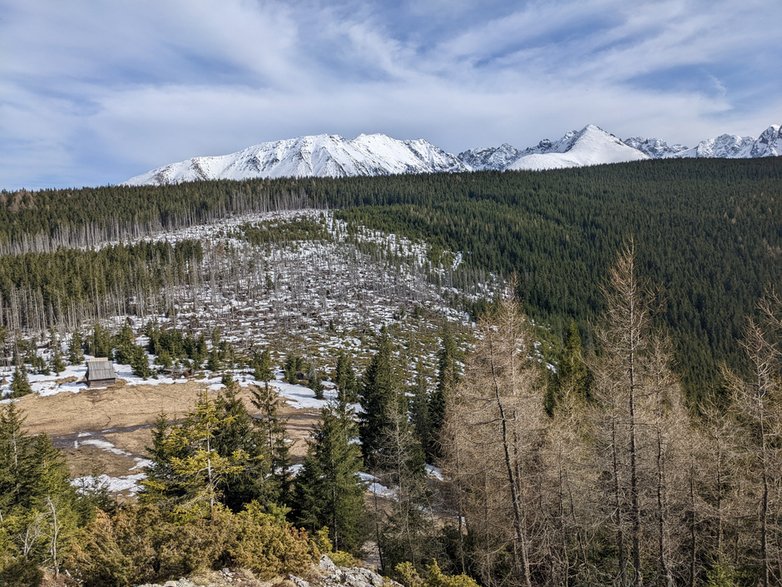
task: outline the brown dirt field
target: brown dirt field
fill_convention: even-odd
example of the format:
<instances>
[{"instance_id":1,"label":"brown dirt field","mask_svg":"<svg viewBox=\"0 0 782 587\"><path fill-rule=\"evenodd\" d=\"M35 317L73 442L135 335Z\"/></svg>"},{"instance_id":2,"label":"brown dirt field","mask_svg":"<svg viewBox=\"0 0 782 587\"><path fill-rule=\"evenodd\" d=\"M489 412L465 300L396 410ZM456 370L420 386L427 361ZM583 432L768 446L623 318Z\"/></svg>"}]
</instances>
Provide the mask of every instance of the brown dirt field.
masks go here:
<instances>
[{"instance_id":1,"label":"brown dirt field","mask_svg":"<svg viewBox=\"0 0 782 587\"><path fill-rule=\"evenodd\" d=\"M45 433L51 436L55 445L63 451L72 475L78 476L104 473L111 476L122 476L139 472L131 469L136 463L134 457L143 458L150 441L150 428L159 414L164 412L171 420L179 419L192 409L198 396L207 387L198 381L177 384L128 386L121 383L106 389L85 390L75 394L63 393L46 397L31 395L19 399L17 405L26 417L25 426L30 433ZM318 418L316 410L297 410L286 406L282 413L288 420L288 434L293 441L291 452L294 462L301 460L306 452L306 441ZM107 441L132 456L118 455L95 446L82 444L88 438ZM249 402L250 392L243 388L241 395L251 413L257 412ZM209 391L210 395L216 396L217 392Z\"/></svg>"}]
</instances>

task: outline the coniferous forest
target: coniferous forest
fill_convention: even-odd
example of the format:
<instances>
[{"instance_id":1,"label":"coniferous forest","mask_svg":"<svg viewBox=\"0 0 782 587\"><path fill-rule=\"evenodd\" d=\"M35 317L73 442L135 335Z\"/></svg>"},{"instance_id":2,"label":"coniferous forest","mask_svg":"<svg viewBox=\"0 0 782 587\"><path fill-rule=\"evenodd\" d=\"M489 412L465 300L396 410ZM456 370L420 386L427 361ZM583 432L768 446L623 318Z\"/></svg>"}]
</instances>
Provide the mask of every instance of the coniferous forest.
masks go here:
<instances>
[{"instance_id":1,"label":"coniferous forest","mask_svg":"<svg viewBox=\"0 0 782 587\"><path fill-rule=\"evenodd\" d=\"M135 365L149 377L148 351L159 366L222 373L221 392L203 392L185 417L174 421L162 413L151 430L146 475L138 497L120 501L99 488L74 488L62 458L45 435L30 435L15 403L0 407L0 584L32 586L52 577L76 585L129 585L180 577L202 568L246 568L264 580L304 571L325 552L340 564L354 565L364 543L374 543L382 571L408 587L581 585L779 585L782 576L782 159L665 160L555 171L202 183L162 186L0 193L0 326L14 363L14 398L30 392L28 380L24 337L51 331L52 363L65 361L55 331L69 333L68 363L81 362L84 352ZM338 221L428 242L430 257L461 260L472 279L491 272L506 278L505 292L488 300L459 301L477 324L465 330L443 321L438 335L414 342L392 327L372 332L368 357L342 350L320 363L248 341L198 335L176 322L161 327L150 318L157 311L176 315L176 287L210 280L199 268L207 255L224 262L232 252L205 250L200 241L144 242L140 237L230 216L307 207L330 210ZM282 401L270 384L278 366L290 384L305 383L322 398L324 379L334 386L336 399L322 409L297 475L293 474ZM328 239L323 225L309 221L266 230L243 224L231 237L272 249L283 242ZM114 314L148 320L136 333L128 320L113 336L99 322ZM232 373L253 374L247 402Z\"/></svg>"}]
</instances>

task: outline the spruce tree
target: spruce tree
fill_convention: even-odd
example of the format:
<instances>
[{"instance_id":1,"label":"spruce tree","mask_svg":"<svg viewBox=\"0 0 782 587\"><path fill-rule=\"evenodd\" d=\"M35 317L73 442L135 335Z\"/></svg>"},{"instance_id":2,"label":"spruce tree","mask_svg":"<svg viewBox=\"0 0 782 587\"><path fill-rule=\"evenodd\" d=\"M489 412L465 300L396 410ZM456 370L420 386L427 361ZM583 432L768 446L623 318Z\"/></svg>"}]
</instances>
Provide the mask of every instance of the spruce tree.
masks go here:
<instances>
[{"instance_id":1,"label":"spruce tree","mask_svg":"<svg viewBox=\"0 0 782 587\"><path fill-rule=\"evenodd\" d=\"M96 357L110 357L112 350L111 336L107 329L98 322L94 324L92 335L88 339L88 353Z\"/></svg>"},{"instance_id":2,"label":"spruce tree","mask_svg":"<svg viewBox=\"0 0 782 587\"><path fill-rule=\"evenodd\" d=\"M217 399L216 403L219 425L215 434L214 447L218 454L229 460L233 466L232 471L227 474L222 485L222 502L234 511L239 511L248 503L254 500L264 503L276 500L279 494L277 479L272 473L272 454L265 443L265 439L256 426L243 401L238 395L239 385L234 383L227 386Z\"/></svg>"},{"instance_id":3,"label":"spruce tree","mask_svg":"<svg viewBox=\"0 0 782 587\"><path fill-rule=\"evenodd\" d=\"M397 388L398 384L397 377L392 364L392 349L391 342L387 334L383 333L380 338L377 352L372 358L364 374L362 394L360 400L362 411L360 415L359 432L365 464L372 470L379 464L379 455L386 432L391 423L392 414L399 410L399 406L393 405L398 399Z\"/></svg>"},{"instance_id":4,"label":"spruce tree","mask_svg":"<svg viewBox=\"0 0 782 587\"><path fill-rule=\"evenodd\" d=\"M121 328L119 332L114 338L113 345L115 349L115 359L118 363L127 364L131 364L134 354L135 340L135 336L130 324L127 320Z\"/></svg>"},{"instance_id":5,"label":"spruce tree","mask_svg":"<svg viewBox=\"0 0 782 587\"><path fill-rule=\"evenodd\" d=\"M144 501L162 504L180 497L185 493L174 472L172 465L172 458L182 455L178 452L181 447L174 447L168 440L171 431L172 425L165 414L161 413L157 416L151 431L152 439L152 444L146 448L149 464L145 469L146 478L141 482L143 488L140 494L140 500Z\"/></svg>"},{"instance_id":6,"label":"spruce tree","mask_svg":"<svg viewBox=\"0 0 782 587\"><path fill-rule=\"evenodd\" d=\"M552 415L558 402L566 395L572 394L587 400L590 396L593 376L589 369L583 356L580 333L576 321L571 321L566 334L563 347L556 374L550 377L550 384L547 390L545 402L547 414Z\"/></svg>"},{"instance_id":7,"label":"spruce tree","mask_svg":"<svg viewBox=\"0 0 782 587\"><path fill-rule=\"evenodd\" d=\"M321 411L321 421L314 431L303 469L297 478L296 489L296 521L312 533L323 527L328 527L330 539L336 549L356 552L362 541L362 529L366 515L363 495L364 491L358 476L361 466L361 452L353 440L356 433L352 412L344 402L330 404Z\"/></svg>"},{"instance_id":8,"label":"spruce tree","mask_svg":"<svg viewBox=\"0 0 782 587\"><path fill-rule=\"evenodd\" d=\"M71 365L76 365L81 364L84 360L84 356L82 346L83 342L80 330L75 329L72 334L68 349L68 360Z\"/></svg>"},{"instance_id":9,"label":"spruce tree","mask_svg":"<svg viewBox=\"0 0 782 587\"><path fill-rule=\"evenodd\" d=\"M275 389L266 382L263 387L251 386L251 403L260 412L254 421L264 447L264 452L270 456L271 473L276 482L281 503L289 503L291 495L290 459L287 436L285 426L286 421L280 413L283 402Z\"/></svg>"},{"instance_id":10,"label":"spruce tree","mask_svg":"<svg viewBox=\"0 0 782 587\"><path fill-rule=\"evenodd\" d=\"M308 375L308 387L313 390L316 399L322 400L324 397L324 385L323 387L320 371L313 366L310 366L310 368Z\"/></svg>"},{"instance_id":11,"label":"spruce tree","mask_svg":"<svg viewBox=\"0 0 782 587\"><path fill-rule=\"evenodd\" d=\"M23 432L24 418L12 403L0 410L0 518L0 544L7 536L6 549L0 557L0 584L17 585L38 584L32 578L37 575L37 567L45 565L58 574L65 546L75 532L80 519L77 494L71 485L67 467L61 453L54 448L48 435L29 436Z\"/></svg>"},{"instance_id":12,"label":"spruce tree","mask_svg":"<svg viewBox=\"0 0 782 587\"><path fill-rule=\"evenodd\" d=\"M419 566L433 558L437 553L437 542L431 518L426 515L428 500L425 472L425 454L405 411L397 411L391 415L389 424L385 430L378 459L382 483L394 491L394 497L382 525L380 546L384 572L389 572L399 563L410 561Z\"/></svg>"},{"instance_id":13,"label":"spruce tree","mask_svg":"<svg viewBox=\"0 0 782 587\"><path fill-rule=\"evenodd\" d=\"M130 353L129 357L129 363L132 369L133 374L139 377L146 379L151 375L147 354L143 347L134 344L128 348Z\"/></svg>"},{"instance_id":14,"label":"spruce tree","mask_svg":"<svg viewBox=\"0 0 782 587\"><path fill-rule=\"evenodd\" d=\"M52 353L51 364L51 369L56 374L58 374L64 370L65 366L62 356L62 351L58 335L53 327L50 331L50 341L49 346Z\"/></svg>"},{"instance_id":15,"label":"spruce tree","mask_svg":"<svg viewBox=\"0 0 782 587\"><path fill-rule=\"evenodd\" d=\"M430 446L431 442L431 432L429 410L429 389L425 372L425 366L422 360L417 361L414 383L409 393L412 395L411 406L411 415L413 427L416 434L422 447Z\"/></svg>"},{"instance_id":16,"label":"spruce tree","mask_svg":"<svg viewBox=\"0 0 782 587\"><path fill-rule=\"evenodd\" d=\"M441 439L442 430L445 418L445 408L448 398L454 391L459 381L458 350L454 338L447 328L442 335L441 346L438 356L438 366L437 385L430 399L428 412L429 426L428 442L425 448L428 460L432 461L442 456Z\"/></svg>"},{"instance_id":17,"label":"spruce tree","mask_svg":"<svg viewBox=\"0 0 782 587\"><path fill-rule=\"evenodd\" d=\"M17 365L14 371L13 377L10 388L11 390L11 398L19 398L32 393L32 389L28 379L27 372L24 366L19 366Z\"/></svg>"},{"instance_id":18,"label":"spruce tree","mask_svg":"<svg viewBox=\"0 0 782 587\"><path fill-rule=\"evenodd\" d=\"M61 349L60 351L59 345L54 349L51 364L51 368L54 373L58 374L65 370L65 364L63 359Z\"/></svg>"},{"instance_id":19,"label":"spruce tree","mask_svg":"<svg viewBox=\"0 0 782 587\"><path fill-rule=\"evenodd\" d=\"M255 355L253 363L254 377L256 381L267 382L273 379L274 375L271 354L268 349L264 349L262 352Z\"/></svg>"},{"instance_id":20,"label":"spruce tree","mask_svg":"<svg viewBox=\"0 0 782 587\"><path fill-rule=\"evenodd\" d=\"M338 355L336 364L335 377L335 383L337 387L338 395L338 400L352 403L357 401L357 385L355 373L353 369L350 354L342 350Z\"/></svg>"}]
</instances>

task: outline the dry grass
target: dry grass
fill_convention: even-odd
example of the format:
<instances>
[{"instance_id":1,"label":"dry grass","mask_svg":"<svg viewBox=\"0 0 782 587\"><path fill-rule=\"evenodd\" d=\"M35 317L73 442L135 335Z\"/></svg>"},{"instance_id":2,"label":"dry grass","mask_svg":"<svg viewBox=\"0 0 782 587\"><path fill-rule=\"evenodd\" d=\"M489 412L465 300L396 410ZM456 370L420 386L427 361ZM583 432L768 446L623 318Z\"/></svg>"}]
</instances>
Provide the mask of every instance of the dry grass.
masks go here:
<instances>
[{"instance_id":1,"label":"dry grass","mask_svg":"<svg viewBox=\"0 0 782 587\"><path fill-rule=\"evenodd\" d=\"M131 469L136 463L133 457L143 457L150 442L150 428L159 414L164 412L171 421L180 419L193 408L199 394L208 388L198 381L180 384L128 386L120 383L107 389L85 390L75 394L63 393L47 397L30 395L20 399L17 404L26 417L25 426L30 433L45 433L51 436L56 446L63 450L72 476L78 476L104 473L111 476L121 476L139 472ZM287 429L292 440L291 453L294 461L300 460L306 452L306 441L318 418L317 410L298 410L287 407L282 412L288 420ZM117 455L94 446L81 444L78 434L90 433L89 437L108 441L133 456ZM249 400L250 393L244 388L240 394L251 413L256 413ZM210 391L209 395L216 396L216 392Z\"/></svg>"}]
</instances>

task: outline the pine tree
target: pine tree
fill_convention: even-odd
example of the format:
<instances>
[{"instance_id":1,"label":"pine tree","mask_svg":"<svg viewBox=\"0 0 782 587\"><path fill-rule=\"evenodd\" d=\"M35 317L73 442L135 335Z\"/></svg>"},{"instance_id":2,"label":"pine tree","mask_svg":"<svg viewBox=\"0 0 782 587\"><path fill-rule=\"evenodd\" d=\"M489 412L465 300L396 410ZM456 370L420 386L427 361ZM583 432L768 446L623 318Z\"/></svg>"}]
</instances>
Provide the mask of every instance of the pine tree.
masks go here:
<instances>
[{"instance_id":1,"label":"pine tree","mask_svg":"<svg viewBox=\"0 0 782 587\"><path fill-rule=\"evenodd\" d=\"M79 329L75 329L72 334L68 349L68 360L71 365L76 365L81 364L84 360L84 356L82 348L83 341L82 340L82 335Z\"/></svg>"},{"instance_id":2,"label":"pine tree","mask_svg":"<svg viewBox=\"0 0 782 587\"><path fill-rule=\"evenodd\" d=\"M429 426L428 442L425 447L428 459L433 460L442 455L440 438L445 418L445 408L448 396L453 393L459 381L458 352L455 341L450 331L446 330L442 335L441 346L438 356L438 368L437 385L430 399L428 412Z\"/></svg>"},{"instance_id":3,"label":"pine tree","mask_svg":"<svg viewBox=\"0 0 782 587\"><path fill-rule=\"evenodd\" d=\"M360 400L362 411L359 422L359 433L365 462L370 469L374 469L379 463L379 454L381 450L383 439L391 423L392 414L399 411L399 406L394 405L400 396L397 392L398 380L392 364L392 351L391 342L387 334L383 333L380 338L377 352L373 356L364 374L362 394Z\"/></svg>"},{"instance_id":4,"label":"pine tree","mask_svg":"<svg viewBox=\"0 0 782 587\"><path fill-rule=\"evenodd\" d=\"M308 387L313 390L316 399L322 400L324 397L324 385L323 387L320 371L313 366L315 365L311 365L309 370L308 377Z\"/></svg>"},{"instance_id":5,"label":"pine tree","mask_svg":"<svg viewBox=\"0 0 782 587\"><path fill-rule=\"evenodd\" d=\"M417 361L414 383L410 392L412 396L411 407L411 415L413 427L416 434L422 447L426 447L430 445L431 427L429 413L429 388L425 372L425 366L422 360Z\"/></svg>"},{"instance_id":6,"label":"pine tree","mask_svg":"<svg viewBox=\"0 0 782 587\"><path fill-rule=\"evenodd\" d=\"M352 366L352 362L350 354L344 351L340 351L337 358L335 373L335 382L338 393L338 400L353 403L357 401L357 383L355 373Z\"/></svg>"},{"instance_id":7,"label":"pine tree","mask_svg":"<svg viewBox=\"0 0 782 587\"><path fill-rule=\"evenodd\" d=\"M125 350L130 352L128 359L134 375L147 379L151 374L147 354L143 347L134 344Z\"/></svg>"},{"instance_id":8,"label":"pine tree","mask_svg":"<svg viewBox=\"0 0 782 587\"><path fill-rule=\"evenodd\" d=\"M288 440L285 427L286 421L280 413L283 402L274 387L269 386L268 381L262 387L254 386L250 389L252 398L251 402L254 407L259 410L259 415L253 420L264 445L264 452L270 456L271 473L276 482L281 503L290 503L291 493L290 458L288 444Z\"/></svg>"},{"instance_id":9,"label":"pine tree","mask_svg":"<svg viewBox=\"0 0 782 587\"><path fill-rule=\"evenodd\" d=\"M356 432L352 413L344 402L336 404L331 404L321 410L321 421L313 433L304 466L296 481L296 502L297 522L312 532L326 526L329 531L329 538L337 549L355 552L361 544L363 523L366 516L362 485L357 475L361 468L361 456L359 448L353 441Z\"/></svg>"},{"instance_id":10,"label":"pine tree","mask_svg":"<svg viewBox=\"0 0 782 587\"><path fill-rule=\"evenodd\" d=\"M32 393L32 389L28 379L27 372L24 366L19 366L17 365L14 371L13 377L10 388L11 390L11 398L19 398Z\"/></svg>"},{"instance_id":11,"label":"pine tree","mask_svg":"<svg viewBox=\"0 0 782 587\"><path fill-rule=\"evenodd\" d=\"M269 349L264 349L262 352L255 355L253 363L254 377L256 381L267 382L273 379L274 375L271 354Z\"/></svg>"}]
</instances>

